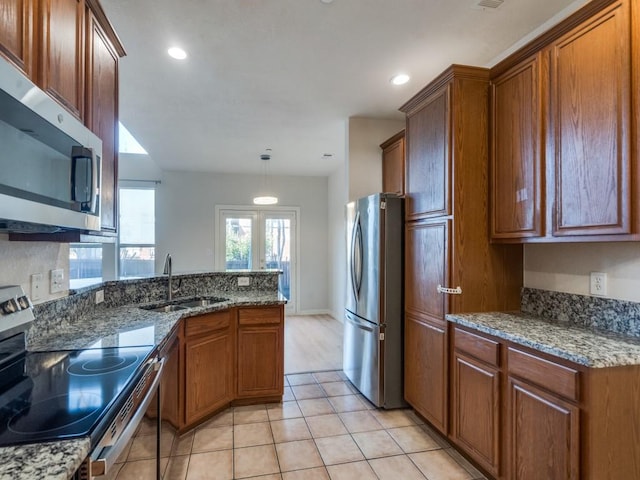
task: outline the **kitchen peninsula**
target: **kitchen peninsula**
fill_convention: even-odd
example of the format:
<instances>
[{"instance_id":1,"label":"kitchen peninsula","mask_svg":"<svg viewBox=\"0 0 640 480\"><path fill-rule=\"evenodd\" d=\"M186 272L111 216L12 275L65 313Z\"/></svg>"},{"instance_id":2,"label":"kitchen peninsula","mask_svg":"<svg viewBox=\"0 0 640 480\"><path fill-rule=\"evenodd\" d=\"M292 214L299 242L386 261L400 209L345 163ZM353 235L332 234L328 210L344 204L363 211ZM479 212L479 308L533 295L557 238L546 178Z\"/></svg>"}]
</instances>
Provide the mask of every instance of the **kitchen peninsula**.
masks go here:
<instances>
[{"instance_id":1,"label":"kitchen peninsula","mask_svg":"<svg viewBox=\"0 0 640 480\"><path fill-rule=\"evenodd\" d=\"M34 352L113 347L128 345L153 345L166 362L161 384L163 417L179 431L189 429L230 405L279 401L283 392L284 369L283 365L284 309L285 300L278 292L278 271L255 272L222 272L175 275L175 285L180 285L180 290L171 301L172 311L159 311L158 306L167 305L167 278L162 276L139 279L107 282L77 291L67 297L35 306L34 311L36 319L27 334L27 351ZM65 480L72 477L94 448L88 437L0 448L0 479L26 479L41 478ZM212 366L216 366L216 375L210 375ZM103 295L104 302L95 304Z\"/></svg>"}]
</instances>

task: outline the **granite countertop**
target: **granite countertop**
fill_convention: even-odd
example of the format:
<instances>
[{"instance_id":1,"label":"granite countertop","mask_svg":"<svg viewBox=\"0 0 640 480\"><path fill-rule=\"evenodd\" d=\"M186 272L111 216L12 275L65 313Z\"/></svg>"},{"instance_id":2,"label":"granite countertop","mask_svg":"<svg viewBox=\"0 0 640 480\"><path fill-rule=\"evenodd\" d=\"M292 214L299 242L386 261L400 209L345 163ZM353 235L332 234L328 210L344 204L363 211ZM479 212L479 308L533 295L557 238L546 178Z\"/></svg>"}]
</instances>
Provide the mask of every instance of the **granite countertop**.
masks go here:
<instances>
[{"instance_id":1,"label":"granite countertop","mask_svg":"<svg viewBox=\"0 0 640 480\"><path fill-rule=\"evenodd\" d=\"M565 321L550 320L519 312L486 312L488 313L450 314L446 316L449 321L522 345L592 368L599 368L640 364L640 338L605 332L573 325Z\"/></svg>"},{"instance_id":2,"label":"granite countertop","mask_svg":"<svg viewBox=\"0 0 640 480\"><path fill-rule=\"evenodd\" d=\"M240 294L231 292L210 292L206 295L228 299L208 306L190 308L171 312L156 312L140 308L147 306L151 307L160 304L155 302L111 308L99 309L84 317L76 324L58 328L54 334L28 343L28 351L46 351L91 348L100 341L100 348L118 346L122 339L123 334L128 335L129 345L159 345L179 320L188 317L239 306L249 306L283 304L287 302L279 293L249 292ZM170 303L177 303L181 300L177 298Z\"/></svg>"},{"instance_id":3,"label":"granite countertop","mask_svg":"<svg viewBox=\"0 0 640 480\"><path fill-rule=\"evenodd\" d=\"M287 302L279 293L251 292L209 292L207 296L223 297L229 300L208 306L198 307L167 313L144 310L139 306L153 306L154 303L99 309L81 318L72 326L61 327L52 334L27 345L29 351L46 351L118 346L125 337L128 345L154 344L159 345L181 319L188 317L239 306L252 306L282 304ZM58 480L67 480L73 475L90 452L91 447L89 438L84 437L79 439L6 447L0 448L0 480L31 480L35 479Z\"/></svg>"}]
</instances>

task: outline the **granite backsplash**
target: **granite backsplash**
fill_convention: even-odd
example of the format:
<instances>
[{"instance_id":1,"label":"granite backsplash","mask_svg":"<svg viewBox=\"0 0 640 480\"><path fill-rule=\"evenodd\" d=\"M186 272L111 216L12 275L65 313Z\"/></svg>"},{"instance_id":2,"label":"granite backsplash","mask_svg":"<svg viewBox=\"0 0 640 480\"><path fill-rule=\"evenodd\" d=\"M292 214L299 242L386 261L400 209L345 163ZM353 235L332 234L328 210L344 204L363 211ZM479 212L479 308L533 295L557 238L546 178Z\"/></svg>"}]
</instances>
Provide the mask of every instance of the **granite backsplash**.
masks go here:
<instances>
[{"instance_id":1,"label":"granite backsplash","mask_svg":"<svg viewBox=\"0 0 640 480\"><path fill-rule=\"evenodd\" d=\"M128 305L163 301L167 299L168 289L168 276L156 276L147 278L110 281L73 291L66 297L46 302L34 306L35 321L28 332L28 342L32 342L49 335L62 327L66 329L81 321L85 317L98 310ZM218 294L226 292L278 292L279 271L260 271L258 272L218 272L183 274L176 274L173 278L173 288L180 288L174 297L190 297L207 295L214 292ZM97 290L104 290L104 302L96 305L95 296ZM249 286L238 286L238 277L249 278Z\"/></svg>"},{"instance_id":2,"label":"granite backsplash","mask_svg":"<svg viewBox=\"0 0 640 480\"><path fill-rule=\"evenodd\" d=\"M559 320L574 325L617 333L636 337L640 337L640 303L592 296L579 295L560 292L529 288L523 288L521 298L521 311L538 317Z\"/></svg>"}]
</instances>

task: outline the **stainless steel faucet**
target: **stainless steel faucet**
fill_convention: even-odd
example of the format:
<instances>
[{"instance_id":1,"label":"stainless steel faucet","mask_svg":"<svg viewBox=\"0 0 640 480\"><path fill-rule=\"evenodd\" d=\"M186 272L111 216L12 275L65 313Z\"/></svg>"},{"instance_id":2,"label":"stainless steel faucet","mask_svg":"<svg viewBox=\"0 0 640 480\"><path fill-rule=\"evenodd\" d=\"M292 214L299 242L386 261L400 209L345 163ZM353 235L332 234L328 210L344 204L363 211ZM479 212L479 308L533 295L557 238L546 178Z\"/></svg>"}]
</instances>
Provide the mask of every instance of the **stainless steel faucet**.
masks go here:
<instances>
[{"instance_id":1,"label":"stainless steel faucet","mask_svg":"<svg viewBox=\"0 0 640 480\"><path fill-rule=\"evenodd\" d=\"M163 271L163 275L164 274L168 275L168 300L171 301L174 293L178 293L180 289L180 284L174 291L173 286L172 261L172 258L170 254L167 254L165 260Z\"/></svg>"}]
</instances>

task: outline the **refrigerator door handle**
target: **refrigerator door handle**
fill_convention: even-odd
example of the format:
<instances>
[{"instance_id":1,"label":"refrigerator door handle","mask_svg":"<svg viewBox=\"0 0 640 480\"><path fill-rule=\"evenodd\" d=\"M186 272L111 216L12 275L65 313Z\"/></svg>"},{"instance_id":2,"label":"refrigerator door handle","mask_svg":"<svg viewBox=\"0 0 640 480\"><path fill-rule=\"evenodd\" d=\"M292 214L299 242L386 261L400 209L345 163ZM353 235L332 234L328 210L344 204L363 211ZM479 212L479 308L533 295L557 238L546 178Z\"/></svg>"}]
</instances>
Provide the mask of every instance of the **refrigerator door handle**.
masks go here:
<instances>
[{"instance_id":1,"label":"refrigerator door handle","mask_svg":"<svg viewBox=\"0 0 640 480\"><path fill-rule=\"evenodd\" d=\"M358 320L348 313L345 315L345 319L351 324L359 328L360 329L370 332L374 332L374 328L378 327L379 329L380 325L372 324L369 322L358 321Z\"/></svg>"},{"instance_id":2,"label":"refrigerator door handle","mask_svg":"<svg viewBox=\"0 0 640 480\"><path fill-rule=\"evenodd\" d=\"M363 252L363 244L362 231L359 211L355 215L351 246L351 263L350 267L351 273L351 284L354 296L357 302L359 300L359 296L362 280L362 264L363 260L362 256Z\"/></svg>"}]
</instances>

